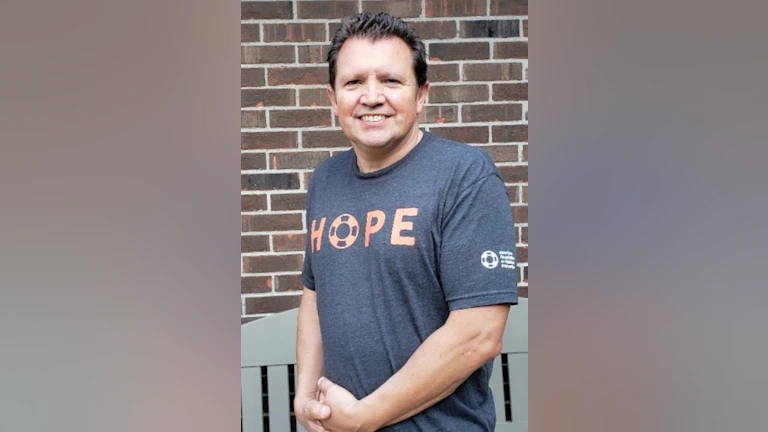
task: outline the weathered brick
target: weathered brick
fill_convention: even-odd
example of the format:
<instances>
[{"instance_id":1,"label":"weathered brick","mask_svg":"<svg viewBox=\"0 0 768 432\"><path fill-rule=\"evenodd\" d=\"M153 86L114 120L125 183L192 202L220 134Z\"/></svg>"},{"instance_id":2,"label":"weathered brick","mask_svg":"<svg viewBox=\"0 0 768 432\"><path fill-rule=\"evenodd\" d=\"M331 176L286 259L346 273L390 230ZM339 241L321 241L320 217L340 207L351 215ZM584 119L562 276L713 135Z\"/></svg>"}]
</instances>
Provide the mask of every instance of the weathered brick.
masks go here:
<instances>
[{"instance_id":1,"label":"weathered brick","mask_svg":"<svg viewBox=\"0 0 768 432\"><path fill-rule=\"evenodd\" d=\"M277 231L284 231L299 230L303 229L302 215L298 213L294 214L268 214L242 215L242 232Z\"/></svg>"},{"instance_id":2,"label":"weathered brick","mask_svg":"<svg viewBox=\"0 0 768 432\"><path fill-rule=\"evenodd\" d=\"M463 80L468 81L489 81L512 80L521 80L523 77L522 68L522 64L518 63L492 63L488 64L463 64Z\"/></svg>"},{"instance_id":3,"label":"weathered brick","mask_svg":"<svg viewBox=\"0 0 768 432\"><path fill-rule=\"evenodd\" d=\"M498 168L499 172L502 178L505 183L524 183L528 181L528 166L502 166ZM523 222L516 219L515 218L515 222Z\"/></svg>"},{"instance_id":4,"label":"weathered brick","mask_svg":"<svg viewBox=\"0 0 768 432\"><path fill-rule=\"evenodd\" d=\"M527 142L528 138L527 131L528 125L506 125L502 126L492 126L492 140L495 142Z\"/></svg>"},{"instance_id":5,"label":"weathered brick","mask_svg":"<svg viewBox=\"0 0 768 432\"><path fill-rule=\"evenodd\" d=\"M486 0L425 0L425 17L464 16L482 16L486 15Z\"/></svg>"},{"instance_id":6,"label":"weathered brick","mask_svg":"<svg viewBox=\"0 0 768 432\"><path fill-rule=\"evenodd\" d=\"M327 58L327 54L329 49L329 44L324 44L322 45L302 45L298 47L298 63L325 63Z\"/></svg>"},{"instance_id":7,"label":"weathered brick","mask_svg":"<svg viewBox=\"0 0 768 432\"><path fill-rule=\"evenodd\" d=\"M270 127L281 127L292 128L296 127L331 126L331 109L300 109L298 110L272 110L270 113Z\"/></svg>"},{"instance_id":8,"label":"weathered brick","mask_svg":"<svg viewBox=\"0 0 768 432\"><path fill-rule=\"evenodd\" d=\"M257 87L264 86L265 82L265 73L264 68L241 68L241 87Z\"/></svg>"},{"instance_id":9,"label":"weathered brick","mask_svg":"<svg viewBox=\"0 0 768 432\"><path fill-rule=\"evenodd\" d=\"M522 246L518 246L517 249L517 253L516 260L519 264L520 263L528 262L528 247ZM525 207L521 207L519 208L523 208Z\"/></svg>"},{"instance_id":10,"label":"weathered brick","mask_svg":"<svg viewBox=\"0 0 768 432\"><path fill-rule=\"evenodd\" d=\"M241 1L241 19L245 20L254 19L289 19L293 18L292 1L260 1Z\"/></svg>"},{"instance_id":11,"label":"weathered brick","mask_svg":"<svg viewBox=\"0 0 768 432\"><path fill-rule=\"evenodd\" d=\"M517 287L518 291L518 296L522 298L528 298L528 294L529 290L528 289L529 287L527 286Z\"/></svg>"},{"instance_id":12,"label":"weathered brick","mask_svg":"<svg viewBox=\"0 0 768 432\"><path fill-rule=\"evenodd\" d=\"M299 291L303 291L303 284L301 278L301 274L297 275L285 275L275 276L275 291L278 292Z\"/></svg>"},{"instance_id":13,"label":"weathered brick","mask_svg":"<svg viewBox=\"0 0 768 432\"><path fill-rule=\"evenodd\" d=\"M527 59L528 57L528 42L494 42L494 59L506 58Z\"/></svg>"},{"instance_id":14,"label":"weathered brick","mask_svg":"<svg viewBox=\"0 0 768 432\"><path fill-rule=\"evenodd\" d=\"M298 1L297 6L298 19L338 19L345 18L357 12L358 12L358 2L355 0L320 1L315 0L311 1Z\"/></svg>"},{"instance_id":15,"label":"weathered brick","mask_svg":"<svg viewBox=\"0 0 768 432\"><path fill-rule=\"evenodd\" d=\"M453 82L459 80L459 64L430 64L428 66L427 73L428 79L431 83L440 82Z\"/></svg>"},{"instance_id":16,"label":"weathered brick","mask_svg":"<svg viewBox=\"0 0 768 432\"><path fill-rule=\"evenodd\" d=\"M493 100L498 101L510 100L517 101L524 101L528 100L528 83L503 83L501 84L493 84L492 89L492 94Z\"/></svg>"},{"instance_id":17,"label":"weathered brick","mask_svg":"<svg viewBox=\"0 0 768 432\"><path fill-rule=\"evenodd\" d=\"M324 148L329 147L350 147L351 145L348 139L343 134L342 130L326 130L322 131L302 131L302 146L305 148L315 148L320 147Z\"/></svg>"},{"instance_id":18,"label":"weathered brick","mask_svg":"<svg viewBox=\"0 0 768 432\"><path fill-rule=\"evenodd\" d=\"M295 51L293 46L274 46L260 45L258 46L241 46L241 64L248 64L281 63L295 63Z\"/></svg>"},{"instance_id":19,"label":"weathered brick","mask_svg":"<svg viewBox=\"0 0 768 432\"><path fill-rule=\"evenodd\" d=\"M284 148L296 148L298 145L298 133L293 131L271 131L269 132L262 131L258 132L241 132L241 150L250 150Z\"/></svg>"},{"instance_id":20,"label":"weathered brick","mask_svg":"<svg viewBox=\"0 0 768 432\"><path fill-rule=\"evenodd\" d=\"M475 85L439 85L431 86L429 92L429 103L449 103L464 102L487 101L489 96L488 86L483 84Z\"/></svg>"},{"instance_id":21,"label":"weathered brick","mask_svg":"<svg viewBox=\"0 0 768 432\"><path fill-rule=\"evenodd\" d=\"M241 153L241 170L253 170L266 169L266 155L262 153Z\"/></svg>"},{"instance_id":22,"label":"weathered brick","mask_svg":"<svg viewBox=\"0 0 768 432\"><path fill-rule=\"evenodd\" d=\"M519 24L519 20L474 20L470 21L462 21L460 24L460 36L464 38L494 38L519 37L520 33Z\"/></svg>"},{"instance_id":23,"label":"weathered brick","mask_svg":"<svg viewBox=\"0 0 768 432\"><path fill-rule=\"evenodd\" d=\"M284 88L277 89L263 88L257 89L241 89L241 107L284 106L295 106L295 90Z\"/></svg>"},{"instance_id":24,"label":"weathered brick","mask_svg":"<svg viewBox=\"0 0 768 432\"><path fill-rule=\"evenodd\" d=\"M331 104L327 94L327 91L325 87L321 88L317 88L299 89L299 102L300 106L307 106L311 107L320 106L330 106Z\"/></svg>"},{"instance_id":25,"label":"weathered brick","mask_svg":"<svg viewBox=\"0 0 768 432\"><path fill-rule=\"evenodd\" d=\"M270 196L271 206L272 210L278 211L295 210L304 210L306 205L306 193L291 193L289 194L273 194Z\"/></svg>"},{"instance_id":26,"label":"weathered brick","mask_svg":"<svg viewBox=\"0 0 768 432\"><path fill-rule=\"evenodd\" d=\"M241 128L267 128L266 116L266 112L261 110L257 111L241 111Z\"/></svg>"},{"instance_id":27,"label":"weathered brick","mask_svg":"<svg viewBox=\"0 0 768 432\"><path fill-rule=\"evenodd\" d=\"M241 294L253 294L271 292L272 290L272 276L242 276L241 279Z\"/></svg>"},{"instance_id":28,"label":"weathered brick","mask_svg":"<svg viewBox=\"0 0 768 432\"><path fill-rule=\"evenodd\" d=\"M487 143L489 136L487 127L483 126L459 126L455 127L431 127L429 131L436 135L460 142L465 143Z\"/></svg>"},{"instance_id":29,"label":"weathered brick","mask_svg":"<svg viewBox=\"0 0 768 432\"><path fill-rule=\"evenodd\" d=\"M299 179L297 173L275 173L273 174L249 174L241 176L241 190L267 190L290 189L299 189Z\"/></svg>"},{"instance_id":30,"label":"weathered brick","mask_svg":"<svg viewBox=\"0 0 768 432\"><path fill-rule=\"evenodd\" d=\"M526 145L524 145L522 149L522 161L524 162L528 162L528 146Z\"/></svg>"},{"instance_id":31,"label":"weathered brick","mask_svg":"<svg viewBox=\"0 0 768 432\"><path fill-rule=\"evenodd\" d=\"M301 266L303 262L303 258L301 254L290 254L286 255L273 255L247 256L243 257L243 267L245 273L262 273L282 271L294 271L301 270Z\"/></svg>"},{"instance_id":32,"label":"weathered brick","mask_svg":"<svg viewBox=\"0 0 768 432\"><path fill-rule=\"evenodd\" d=\"M528 0L490 0L490 11L492 15L528 15Z\"/></svg>"},{"instance_id":33,"label":"weathered brick","mask_svg":"<svg viewBox=\"0 0 768 432\"><path fill-rule=\"evenodd\" d=\"M520 195L519 192L519 186L515 185L511 186L506 186L507 193L510 201L510 203L519 202Z\"/></svg>"},{"instance_id":34,"label":"weathered brick","mask_svg":"<svg viewBox=\"0 0 768 432\"><path fill-rule=\"evenodd\" d=\"M340 29L341 25L341 20L336 20L338 21L330 22L328 23L329 37L330 40L334 40L333 39L337 31Z\"/></svg>"},{"instance_id":35,"label":"weathered brick","mask_svg":"<svg viewBox=\"0 0 768 432\"><path fill-rule=\"evenodd\" d=\"M518 151L517 146L513 145L502 145L498 146L484 146L480 148L487 152L491 157L495 163L510 162L517 162L518 158Z\"/></svg>"},{"instance_id":36,"label":"weathered brick","mask_svg":"<svg viewBox=\"0 0 768 432\"><path fill-rule=\"evenodd\" d=\"M521 227L521 238L520 236L521 243L523 243L527 244L528 242L528 227Z\"/></svg>"},{"instance_id":37,"label":"weathered brick","mask_svg":"<svg viewBox=\"0 0 768 432\"><path fill-rule=\"evenodd\" d=\"M282 85L309 84L328 84L328 71L327 67L313 66L301 66L299 67L279 67L267 69L268 79L269 86Z\"/></svg>"},{"instance_id":38,"label":"weathered brick","mask_svg":"<svg viewBox=\"0 0 768 432\"><path fill-rule=\"evenodd\" d=\"M427 106L420 116L419 119L420 123L435 123L439 124L446 123L454 123L458 121L458 106L452 105L447 106Z\"/></svg>"},{"instance_id":39,"label":"weathered brick","mask_svg":"<svg viewBox=\"0 0 768 432\"><path fill-rule=\"evenodd\" d=\"M241 24L241 42L261 42L260 32L260 28L259 24Z\"/></svg>"},{"instance_id":40,"label":"weathered brick","mask_svg":"<svg viewBox=\"0 0 768 432\"><path fill-rule=\"evenodd\" d=\"M309 172L305 172L303 175L304 180L305 190L309 188L308 187L310 183L312 175L313 172L311 171Z\"/></svg>"},{"instance_id":41,"label":"weathered brick","mask_svg":"<svg viewBox=\"0 0 768 432\"><path fill-rule=\"evenodd\" d=\"M513 121L522 119L522 104L495 104L493 105L465 105L462 109L462 120L465 122L482 122L505 121Z\"/></svg>"},{"instance_id":42,"label":"weathered brick","mask_svg":"<svg viewBox=\"0 0 768 432\"><path fill-rule=\"evenodd\" d=\"M318 152L302 152L280 153L272 153L270 156L270 168L275 169L310 169L315 167L321 162L331 156L330 153L326 151L320 151Z\"/></svg>"},{"instance_id":43,"label":"weathered brick","mask_svg":"<svg viewBox=\"0 0 768 432\"><path fill-rule=\"evenodd\" d=\"M264 42L321 42L326 40L326 27L324 23L283 23L279 24L264 24Z\"/></svg>"},{"instance_id":44,"label":"weathered brick","mask_svg":"<svg viewBox=\"0 0 768 432\"><path fill-rule=\"evenodd\" d=\"M368 0L364 0L362 3L362 10L368 12L385 12L391 15L403 18L410 17L418 17L421 13L421 0L394 0L382 1L376 0L372 1Z\"/></svg>"},{"instance_id":45,"label":"weathered brick","mask_svg":"<svg viewBox=\"0 0 768 432\"><path fill-rule=\"evenodd\" d=\"M429 57L431 61L477 60L489 59L489 46L488 42L441 42L439 43L431 43L429 47Z\"/></svg>"},{"instance_id":46,"label":"weathered brick","mask_svg":"<svg viewBox=\"0 0 768 432\"><path fill-rule=\"evenodd\" d=\"M274 246L274 252L304 251L305 247L305 234L282 234L280 235L273 235L272 239Z\"/></svg>"},{"instance_id":47,"label":"weathered brick","mask_svg":"<svg viewBox=\"0 0 768 432\"><path fill-rule=\"evenodd\" d=\"M414 29L421 39L425 40L436 39L454 39L457 35L457 23L453 20L441 20L439 21L406 21L409 26Z\"/></svg>"},{"instance_id":48,"label":"weathered brick","mask_svg":"<svg viewBox=\"0 0 768 432\"><path fill-rule=\"evenodd\" d=\"M301 295L282 295L280 296L250 297L245 299L245 304L246 314L278 313L299 307Z\"/></svg>"},{"instance_id":49,"label":"weathered brick","mask_svg":"<svg viewBox=\"0 0 768 432\"><path fill-rule=\"evenodd\" d=\"M526 20L523 20L523 35L524 37L528 37L528 19L524 19Z\"/></svg>"},{"instance_id":50,"label":"weathered brick","mask_svg":"<svg viewBox=\"0 0 768 432\"><path fill-rule=\"evenodd\" d=\"M260 252L269 251L269 236L263 235L245 235L241 237L241 252Z\"/></svg>"},{"instance_id":51,"label":"weathered brick","mask_svg":"<svg viewBox=\"0 0 768 432\"><path fill-rule=\"evenodd\" d=\"M526 265L527 266L520 267L521 273L521 280L525 282L527 282L529 277L529 273L528 271L529 267Z\"/></svg>"},{"instance_id":52,"label":"weathered brick","mask_svg":"<svg viewBox=\"0 0 768 432\"><path fill-rule=\"evenodd\" d=\"M260 195L248 194L246 195L241 195L241 211L244 212L263 211L267 209L267 200L266 195Z\"/></svg>"}]
</instances>

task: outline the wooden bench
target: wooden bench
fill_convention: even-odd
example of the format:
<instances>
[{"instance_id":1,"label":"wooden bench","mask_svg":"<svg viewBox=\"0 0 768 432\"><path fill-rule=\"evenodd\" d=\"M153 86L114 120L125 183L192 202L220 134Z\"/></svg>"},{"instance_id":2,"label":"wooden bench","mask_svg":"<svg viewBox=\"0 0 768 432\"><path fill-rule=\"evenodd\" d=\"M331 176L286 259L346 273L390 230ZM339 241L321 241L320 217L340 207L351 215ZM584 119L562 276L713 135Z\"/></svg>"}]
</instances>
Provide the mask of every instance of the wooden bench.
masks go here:
<instances>
[{"instance_id":1,"label":"wooden bench","mask_svg":"<svg viewBox=\"0 0 768 432\"><path fill-rule=\"evenodd\" d=\"M297 308L242 325L241 330L241 403L243 432L299 432L305 430L295 421L292 405L295 377L295 344ZM519 304L511 308L503 339L502 353L494 361L494 367L490 382L495 402L498 432L528 432L528 299L522 297Z\"/></svg>"}]
</instances>

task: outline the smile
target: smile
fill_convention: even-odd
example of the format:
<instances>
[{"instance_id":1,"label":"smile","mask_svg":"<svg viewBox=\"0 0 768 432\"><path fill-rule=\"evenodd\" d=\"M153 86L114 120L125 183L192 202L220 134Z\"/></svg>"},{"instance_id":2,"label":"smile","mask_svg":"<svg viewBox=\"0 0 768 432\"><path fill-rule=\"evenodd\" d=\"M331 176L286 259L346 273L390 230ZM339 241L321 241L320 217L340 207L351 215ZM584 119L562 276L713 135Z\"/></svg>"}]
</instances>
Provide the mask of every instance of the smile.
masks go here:
<instances>
[{"instance_id":1,"label":"smile","mask_svg":"<svg viewBox=\"0 0 768 432\"><path fill-rule=\"evenodd\" d=\"M363 121L370 122L379 122L386 118L382 115L365 115L360 117Z\"/></svg>"}]
</instances>

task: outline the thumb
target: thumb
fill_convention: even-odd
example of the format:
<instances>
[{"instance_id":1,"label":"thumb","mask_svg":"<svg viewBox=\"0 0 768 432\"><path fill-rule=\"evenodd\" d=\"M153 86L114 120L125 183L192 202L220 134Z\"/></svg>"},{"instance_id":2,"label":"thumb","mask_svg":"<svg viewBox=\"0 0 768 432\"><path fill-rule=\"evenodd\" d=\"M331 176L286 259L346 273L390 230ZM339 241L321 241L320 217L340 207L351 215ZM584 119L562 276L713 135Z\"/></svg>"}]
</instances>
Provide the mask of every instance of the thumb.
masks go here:
<instances>
[{"instance_id":1,"label":"thumb","mask_svg":"<svg viewBox=\"0 0 768 432\"><path fill-rule=\"evenodd\" d=\"M325 377L322 377L318 379L318 381L317 385L321 392L326 392L334 385L335 385L332 381Z\"/></svg>"},{"instance_id":2,"label":"thumb","mask_svg":"<svg viewBox=\"0 0 768 432\"><path fill-rule=\"evenodd\" d=\"M310 400L307 407L313 418L317 420L323 420L327 419L330 415L330 407L319 402L314 400Z\"/></svg>"}]
</instances>

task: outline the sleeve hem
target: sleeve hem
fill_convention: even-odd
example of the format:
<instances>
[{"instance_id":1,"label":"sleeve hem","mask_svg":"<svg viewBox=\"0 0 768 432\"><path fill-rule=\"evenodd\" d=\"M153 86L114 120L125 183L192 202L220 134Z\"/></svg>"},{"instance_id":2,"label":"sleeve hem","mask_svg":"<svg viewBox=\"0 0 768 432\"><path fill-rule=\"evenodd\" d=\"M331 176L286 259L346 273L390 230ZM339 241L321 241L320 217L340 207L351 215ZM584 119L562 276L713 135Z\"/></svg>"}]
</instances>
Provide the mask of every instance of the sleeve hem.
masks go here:
<instances>
[{"instance_id":1,"label":"sleeve hem","mask_svg":"<svg viewBox=\"0 0 768 432\"><path fill-rule=\"evenodd\" d=\"M464 297L452 300L448 300L448 306L450 311L475 307L488 306L498 304L508 304L513 305L518 304L518 296L517 292L502 291L498 292L488 293L469 297Z\"/></svg>"}]
</instances>

